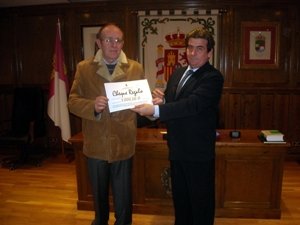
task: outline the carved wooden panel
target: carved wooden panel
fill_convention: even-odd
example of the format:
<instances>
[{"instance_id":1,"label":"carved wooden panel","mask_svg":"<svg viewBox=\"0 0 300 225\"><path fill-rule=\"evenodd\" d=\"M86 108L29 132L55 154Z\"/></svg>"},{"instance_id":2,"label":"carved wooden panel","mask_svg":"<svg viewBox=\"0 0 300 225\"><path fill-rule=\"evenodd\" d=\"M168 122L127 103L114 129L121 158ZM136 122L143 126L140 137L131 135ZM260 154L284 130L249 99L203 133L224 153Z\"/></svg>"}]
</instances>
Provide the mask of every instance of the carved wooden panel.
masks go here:
<instances>
[{"instance_id":1,"label":"carved wooden panel","mask_svg":"<svg viewBox=\"0 0 300 225\"><path fill-rule=\"evenodd\" d=\"M257 158L249 156L245 156L242 158L232 156L225 159L225 174L224 181L225 179L224 202L224 207L239 207L237 208L248 206L254 204L259 205L263 208L270 207L271 203L270 201L272 188L273 168L274 165L270 159L262 158ZM237 180L236 177L243 177L244 179ZM257 173L257 171L265 171L262 173Z\"/></svg>"},{"instance_id":2,"label":"carved wooden panel","mask_svg":"<svg viewBox=\"0 0 300 225\"><path fill-rule=\"evenodd\" d=\"M217 215L236 217L242 211L249 213L254 217L258 218L262 215L266 218L280 218L280 205L281 185L277 185L282 182L282 171L278 165L283 165L283 159L280 150L280 145L273 149L261 148L259 147L255 148L243 146L243 148L234 150L234 146L231 146L231 149L224 148L217 156L217 194ZM226 215L225 212L229 213Z\"/></svg>"},{"instance_id":3,"label":"carved wooden panel","mask_svg":"<svg viewBox=\"0 0 300 225\"><path fill-rule=\"evenodd\" d=\"M221 112L220 116L224 116L220 121L224 120L225 128L236 128L238 129L245 128L278 129L287 134L289 133L289 122L291 118L291 110L290 106L291 102L291 97L286 91L274 89L251 89L225 89L222 97L220 106Z\"/></svg>"},{"instance_id":4,"label":"carved wooden panel","mask_svg":"<svg viewBox=\"0 0 300 225\"><path fill-rule=\"evenodd\" d=\"M1 131L10 130L12 125L11 122L12 113L13 105L13 91L12 89L9 91L4 91L0 93L0 104L2 109L0 111L0 134L1 132Z\"/></svg>"},{"instance_id":5,"label":"carved wooden panel","mask_svg":"<svg viewBox=\"0 0 300 225\"><path fill-rule=\"evenodd\" d=\"M291 139L297 142L298 142L298 147L300 147L300 96L299 94L295 95L291 95L290 114L290 129L291 133L290 135Z\"/></svg>"},{"instance_id":6,"label":"carved wooden panel","mask_svg":"<svg viewBox=\"0 0 300 225\"><path fill-rule=\"evenodd\" d=\"M1 57L0 64L1 71L0 74L0 85L8 85L13 84L16 82L17 78L17 72L18 68L17 68L14 48L15 42L14 28L12 22L12 18L9 16L2 16L4 17L0 17L0 22L1 32L6 32L0 35L0 59Z\"/></svg>"},{"instance_id":7,"label":"carved wooden panel","mask_svg":"<svg viewBox=\"0 0 300 225\"><path fill-rule=\"evenodd\" d=\"M282 183L283 167L284 156L289 145L287 144L273 145L266 145L260 142L257 136L260 130L242 130L240 139L231 140L228 130L219 130L220 135L216 144L216 217L225 217L272 218L280 218L281 187ZM136 153L134 157L133 176L133 205L135 213L164 214L173 214L172 199L170 195L170 186L166 192L165 185L165 179L162 183L162 176L168 177L168 174L164 174L165 169L169 167L167 142L163 140L159 129L151 128L142 128L138 130ZM76 164L78 191L78 209L85 209L89 210L93 209L93 203L88 180L85 158L82 153L82 135L78 134L71 139L76 155Z\"/></svg>"},{"instance_id":8,"label":"carved wooden panel","mask_svg":"<svg viewBox=\"0 0 300 225\"><path fill-rule=\"evenodd\" d=\"M257 128L259 126L258 124L259 118L258 95L254 94L243 94L242 97L242 101L243 105L241 119L241 126L242 128L253 129Z\"/></svg>"},{"instance_id":9,"label":"carved wooden panel","mask_svg":"<svg viewBox=\"0 0 300 225\"><path fill-rule=\"evenodd\" d=\"M263 92L260 96L260 120L259 127L260 127L264 129L269 129L276 128L281 130L282 132L287 133L288 129L289 107L289 95L285 94L277 94L273 92L265 94Z\"/></svg>"},{"instance_id":10,"label":"carved wooden panel","mask_svg":"<svg viewBox=\"0 0 300 225\"><path fill-rule=\"evenodd\" d=\"M56 25L58 17L57 15L52 15L38 16L34 15L32 16L26 16L20 17L18 22L17 29L17 37L20 64L21 69L20 76L20 83L25 84L38 84L48 86L53 66L52 66L55 43Z\"/></svg>"}]
</instances>

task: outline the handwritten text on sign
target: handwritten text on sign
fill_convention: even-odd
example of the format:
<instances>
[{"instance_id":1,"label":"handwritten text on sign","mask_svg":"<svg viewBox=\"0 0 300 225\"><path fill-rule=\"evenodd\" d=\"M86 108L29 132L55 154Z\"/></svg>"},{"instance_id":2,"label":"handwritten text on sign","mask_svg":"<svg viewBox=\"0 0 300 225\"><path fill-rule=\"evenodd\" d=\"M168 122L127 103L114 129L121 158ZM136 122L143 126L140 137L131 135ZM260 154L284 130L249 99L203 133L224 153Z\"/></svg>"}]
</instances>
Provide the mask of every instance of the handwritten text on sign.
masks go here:
<instances>
[{"instance_id":1,"label":"handwritten text on sign","mask_svg":"<svg viewBox=\"0 0 300 225\"><path fill-rule=\"evenodd\" d=\"M109 99L108 103L109 109L110 112L114 112L127 109L134 108L135 105L143 104L145 103L152 104L152 97L148 82L146 79L142 79L144 80L138 80L122 82L116 82L104 83L107 97Z\"/></svg>"}]
</instances>

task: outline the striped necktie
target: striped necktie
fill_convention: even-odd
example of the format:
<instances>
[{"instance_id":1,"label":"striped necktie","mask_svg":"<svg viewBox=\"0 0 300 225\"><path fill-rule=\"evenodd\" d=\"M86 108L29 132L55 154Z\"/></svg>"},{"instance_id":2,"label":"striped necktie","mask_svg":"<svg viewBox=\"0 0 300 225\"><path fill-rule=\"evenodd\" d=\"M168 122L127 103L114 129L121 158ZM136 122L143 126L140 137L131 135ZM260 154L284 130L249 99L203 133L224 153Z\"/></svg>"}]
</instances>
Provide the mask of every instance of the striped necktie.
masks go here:
<instances>
[{"instance_id":1,"label":"striped necktie","mask_svg":"<svg viewBox=\"0 0 300 225\"><path fill-rule=\"evenodd\" d=\"M191 70L189 70L184 74L179 83L177 87L176 93L176 97L177 97L181 89L184 85L188 78L193 74L193 70L189 69Z\"/></svg>"}]
</instances>

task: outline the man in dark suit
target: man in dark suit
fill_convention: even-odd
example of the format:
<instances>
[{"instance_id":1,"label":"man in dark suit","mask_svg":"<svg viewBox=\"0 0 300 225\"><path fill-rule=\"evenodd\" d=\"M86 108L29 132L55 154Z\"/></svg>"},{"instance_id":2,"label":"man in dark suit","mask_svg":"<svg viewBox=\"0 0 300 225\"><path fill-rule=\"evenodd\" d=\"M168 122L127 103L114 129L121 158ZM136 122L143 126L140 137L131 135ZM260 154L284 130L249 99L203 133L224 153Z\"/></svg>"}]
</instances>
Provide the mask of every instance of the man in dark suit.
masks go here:
<instances>
[{"instance_id":1,"label":"man in dark suit","mask_svg":"<svg viewBox=\"0 0 300 225\"><path fill-rule=\"evenodd\" d=\"M186 34L186 52L189 66L180 68L173 73L168 83L164 93L158 89L153 90L153 101L154 105L146 104L137 106L132 110L143 116L153 116L166 123L167 131L167 141L169 149L169 156L171 171L172 190L175 213L175 225L214 225L215 201L215 152L216 128L218 121L218 108L223 86L223 75L208 62L212 55L215 42L212 35L208 30L198 28Z\"/></svg>"}]
</instances>

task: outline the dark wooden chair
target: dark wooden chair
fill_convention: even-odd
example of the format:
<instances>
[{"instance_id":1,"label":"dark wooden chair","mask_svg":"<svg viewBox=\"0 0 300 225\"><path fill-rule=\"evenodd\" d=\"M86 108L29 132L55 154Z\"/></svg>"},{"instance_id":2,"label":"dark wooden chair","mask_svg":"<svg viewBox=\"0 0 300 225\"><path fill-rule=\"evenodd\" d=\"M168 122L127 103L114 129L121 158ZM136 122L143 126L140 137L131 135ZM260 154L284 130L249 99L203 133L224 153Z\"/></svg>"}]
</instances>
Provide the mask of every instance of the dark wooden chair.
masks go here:
<instances>
[{"instance_id":1,"label":"dark wooden chair","mask_svg":"<svg viewBox=\"0 0 300 225\"><path fill-rule=\"evenodd\" d=\"M14 169L28 163L33 163L37 166L39 166L46 153L46 137L45 96L43 90L38 87L23 87L14 89L14 99L11 120L11 129L2 133L0 136L0 147L6 151L12 151L16 154L1 160L1 165L10 169Z\"/></svg>"}]
</instances>

